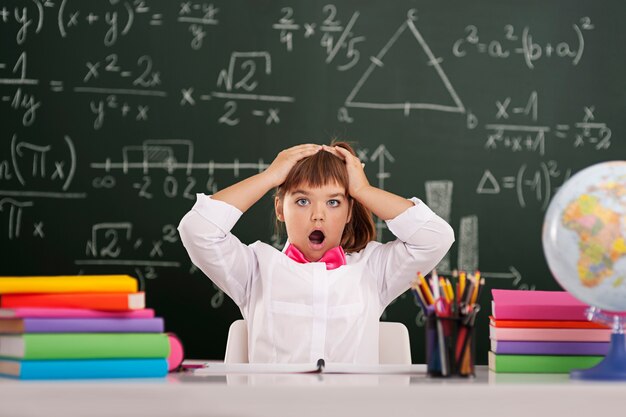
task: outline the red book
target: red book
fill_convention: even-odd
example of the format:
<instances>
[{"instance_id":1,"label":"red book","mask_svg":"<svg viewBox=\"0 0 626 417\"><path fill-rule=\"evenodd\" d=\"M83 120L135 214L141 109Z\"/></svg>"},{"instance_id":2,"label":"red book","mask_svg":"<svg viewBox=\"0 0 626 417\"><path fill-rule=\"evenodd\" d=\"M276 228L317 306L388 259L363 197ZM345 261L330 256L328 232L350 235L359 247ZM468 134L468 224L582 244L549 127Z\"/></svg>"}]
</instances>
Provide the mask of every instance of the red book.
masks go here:
<instances>
[{"instance_id":1,"label":"red book","mask_svg":"<svg viewBox=\"0 0 626 417\"><path fill-rule=\"evenodd\" d=\"M588 321L567 321L545 320L502 320L496 319L492 316L490 316L490 325L495 327L508 328L609 328L610 326L600 323Z\"/></svg>"},{"instance_id":2,"label":"red book","mask_svg":"<svg viewBox=\"0 0 626 417\"><path fill-rule=\"evenodd\" d=\"M5 308L36 307L59 308L79 308L99 310L135 310L145 308L145 295L142 291L135 293L77 293L23 294L5 294L0 297L0 307Z\"/></svg>"}]
</instances>

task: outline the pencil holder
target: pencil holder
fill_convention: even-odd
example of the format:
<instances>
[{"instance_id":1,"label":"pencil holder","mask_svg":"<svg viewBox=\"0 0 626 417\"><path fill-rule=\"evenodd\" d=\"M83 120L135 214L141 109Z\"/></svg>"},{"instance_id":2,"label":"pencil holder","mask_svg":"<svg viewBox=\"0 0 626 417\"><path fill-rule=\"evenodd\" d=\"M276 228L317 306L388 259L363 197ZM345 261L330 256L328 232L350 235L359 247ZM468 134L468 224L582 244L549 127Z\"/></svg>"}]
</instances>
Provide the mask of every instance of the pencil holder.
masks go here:
<instances>
[{"instance_id":1,"label":"pencil holder","mask_svg":"<svg viewBox=\"0 0 626 417\"><path fill-rule=\"evenodd\" d=\"M477 305L469 315L457 315L449 317L440 317L433 311L426 312L426 353L427 375L435 377L441 377L460 376L467 377L475 375L475 353L474 320L479 309Z\"/></svg>"}]
</instances>

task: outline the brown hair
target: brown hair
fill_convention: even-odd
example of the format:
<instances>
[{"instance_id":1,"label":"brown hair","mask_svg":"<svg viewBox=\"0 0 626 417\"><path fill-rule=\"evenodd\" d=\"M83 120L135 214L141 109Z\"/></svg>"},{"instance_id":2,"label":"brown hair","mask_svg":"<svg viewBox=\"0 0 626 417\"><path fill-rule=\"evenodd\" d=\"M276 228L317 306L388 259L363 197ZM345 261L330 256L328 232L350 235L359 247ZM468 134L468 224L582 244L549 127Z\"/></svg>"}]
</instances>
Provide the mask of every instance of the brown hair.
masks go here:
<instances>
[{"instance_id":1,"label":"brown hair","mask_svg":"<svg viewBox=\"0 0 626 417\"><path fill-rule=\"evenodd\" d=\"M277 187L275 197L282 200L287 192L294 190L303 183L315 188L334 182L345 188L345 192L352 204L351 218L344 229L340 244L347 253L360 251L371 241L375 239L376 231L371 211L349 195L349 179L345 163L342 159L326 151L320 151L315 154L298 161L288 174L284 183ZM346 149L353 155L357 155L348 142L337 142L333 140L330 146L339 146ZM282 224L277 222L278 230L282 230Z\"/></svg>"}]
</instances>

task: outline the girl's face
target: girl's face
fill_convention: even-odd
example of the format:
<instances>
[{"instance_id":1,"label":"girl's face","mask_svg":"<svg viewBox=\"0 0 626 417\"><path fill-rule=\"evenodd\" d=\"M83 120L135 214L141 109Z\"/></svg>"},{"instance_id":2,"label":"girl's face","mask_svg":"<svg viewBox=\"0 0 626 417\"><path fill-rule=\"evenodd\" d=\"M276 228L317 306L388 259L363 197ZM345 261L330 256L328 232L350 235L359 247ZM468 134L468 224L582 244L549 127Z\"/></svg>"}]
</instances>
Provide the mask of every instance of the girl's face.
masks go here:
<instances>
[{"instance_id":1,"label":"girl's face","mask_svg":"<svg viewBox=\"0 0 626 417\"><path fill-rule=\"evenodd\" d=\"M304 184L291 191L285 193L283 200L275 198L275 209L278 220L285 222L289 242L301 251L307 260L311 262L316 262L330 249L340 245L343 231L351 216L351 202L345 194L345 189L336 183L331 183L318 188L313 188Z\"/></svg>"}]
</instances>

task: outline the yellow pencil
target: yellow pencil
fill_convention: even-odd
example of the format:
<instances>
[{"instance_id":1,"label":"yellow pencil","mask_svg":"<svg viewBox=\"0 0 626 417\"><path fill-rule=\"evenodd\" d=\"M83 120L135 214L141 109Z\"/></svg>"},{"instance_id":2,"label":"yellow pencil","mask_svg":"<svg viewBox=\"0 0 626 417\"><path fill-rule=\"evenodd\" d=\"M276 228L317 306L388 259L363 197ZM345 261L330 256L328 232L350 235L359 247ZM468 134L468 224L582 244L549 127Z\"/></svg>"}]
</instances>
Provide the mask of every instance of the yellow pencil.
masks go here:
<instances>
[{"instance_id":1,"label":"yellow pencil","mask_svg":"<svg viewBox=\"0 0 626 417\"><path fill-rule=\"evenodd\" d=\"M451 283L449 279L447 278L446 277L445 282L446 289L448 296L448 298L450 302L454 301L454 291Z\"/></svg>"},{"instance_id":2,"label":"yellow pencil","mask_svg":"<svg viewBox=\"0 0 626 417\"><path fill-rule=\"evenodd\" d=\"M472 304L472 305L476 302L479 288L481 284L484 284L484 280L481 280L479 271L476 271L475 278L475 284L471 298L470 304Z\"/></svg>"},{"instance_id":3,"label":"yellow pencil","mask_svg":"<svg viewBox=\"0 0 626 417\"><path fill-rule=\"evenodd\" d=\"M464 271L461 271L459 277L459 299L463 294L465 289L466 283L466 275Z\"/></svg>"}]
</instances>

